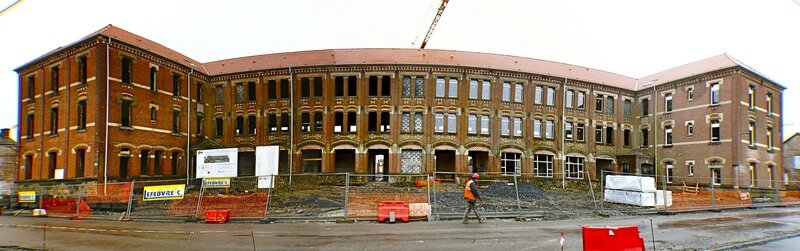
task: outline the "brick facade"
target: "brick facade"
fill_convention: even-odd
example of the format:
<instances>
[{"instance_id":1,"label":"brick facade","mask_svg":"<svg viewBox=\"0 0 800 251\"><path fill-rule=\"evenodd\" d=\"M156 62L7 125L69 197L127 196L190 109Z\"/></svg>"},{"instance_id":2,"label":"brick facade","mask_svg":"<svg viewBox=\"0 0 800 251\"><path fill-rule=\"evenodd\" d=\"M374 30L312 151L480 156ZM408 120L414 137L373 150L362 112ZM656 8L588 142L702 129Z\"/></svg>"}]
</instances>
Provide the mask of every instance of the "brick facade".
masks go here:
<instances>
[{"instance_id":1,"label":"brick facade","mask_svg":"<svg viewBox=\"0 0 800 251\"><path fill-rule=\"evenodd\" d=\"M108 180L186 177L186 141L190 140L190 150L231 147L240 149L240 162L250 163L250 167L240 167L240 175L252 175L252 151L259 145L279 145L281 150L281 174L291 172L334 172L377 173L377 166L384 167L386 173L418 172L482 172L546 176L559 179L568 173L570 178L597 178L601 170L645 174L663 174L668 163L673 164L672 183L708 183L712 164L719 164L723 186L739 186L748 180L741 167L756 162L760 177L766 176L770 166L777 180L782 172L780 140L769 150L765 130L773 128L773 139L781 139L781 101L783 88L725 54L687 65L699 74L688 75L669 70L641 80L571 65L500 55L432 50L374 49L314 51L253 56L201 64L167 48L110 25L87 38L20 67L20 164L25 167L27 155L33 159L31 178L20 168L19 180L50 180L48 153L57 152L56 168L66 168L66 179L75 180L76 150L86 148L85 178L100 181L104 180L106 109L108 103ZM76 101L88 99L87 128L78 131ZM50 108L58 106L59 134L49 135ZM59 66L59 93L50 93L50 67ZM80 56L88 60L87 84L80 84L78 68ZM131 103L131 126L124 126L121 114L123 103ZM751 147L746 134L751 121L756 122L756 143ZM718 120L720 131L718 142L711 142L711 123ZM34 96L28 100L27 76L35 76ZM27 114L33 114L33 137L26 138ZM127 177L120 177L120 161L129 155ZM711 86L719 86L719 102L711 105ZM155 173L155 152L161 152L162 172ZM751 85L755 91L755 106L751 110L747 93ZM653 148L659 148L657 170L647 169L653 163ZM672 127L672 144L665 144L665 128ZM156 91L151 90L151 69L157 72ZM142 153L148 154L147 171L141 172ZM672 95L672 111L665 113L666 97ZM565 133L565 121L573 126L571 140ZM765 96L772 96L772 112L768 114ZM179 115L178 133L174 133L173 114ZM175 173L170 169L174 152L178 165ZM178 81L180 95L173 95L173 81ZM643 146L643 129L647 129L648 144ZM644 83L656 79L655 91ZM645 98L648 103L649 114L642 113ZM694 162L694 173L689 175L687 164ZM123 65L131 65L130 75L122 71ZM693 122L693 134L687 134L688 123ZM151 119L151 107L156 109L156 120ZM580 123L584 136L576 135ZM187 135L187 112L191 117ZM579 95L583 96L582 108L578 103ZM217 119L222 121L218 136ZM202 122L198 135L196 122ZM659 122L654 124L654 110ZM106 84L110 95L106 101Z\"/></svg>"}]
</instances>

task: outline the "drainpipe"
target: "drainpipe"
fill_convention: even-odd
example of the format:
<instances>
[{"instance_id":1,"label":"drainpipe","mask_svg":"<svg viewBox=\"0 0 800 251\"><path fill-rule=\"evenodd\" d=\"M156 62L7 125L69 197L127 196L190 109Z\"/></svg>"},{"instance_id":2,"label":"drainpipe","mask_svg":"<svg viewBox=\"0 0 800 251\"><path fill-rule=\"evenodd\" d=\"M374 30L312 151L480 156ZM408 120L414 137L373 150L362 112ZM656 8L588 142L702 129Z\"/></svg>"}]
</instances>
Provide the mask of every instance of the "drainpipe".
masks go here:
<instances>
[{"instance_id":1,"label":"drainpipe","mask_svg":"<svg viewBox=\"0 0 800 251\"><path fill-rule=\"evenodd\" d=\"M290 79L289 78L290 86L290 114L291 118L290 129L290 144L288 158L289 156L289 183L291 186L292 180L293 165L294 153L294 94L293 96L294 91L293 78L292 69L293 68L289 67L289 71Z\"/></svg>"},{"instance_id":2,"label":"drainpipe","mask_svg":"<svg viewBox=\"0 0 800 251\"><path fill-rule=\"evenodd\" d=\"M565 161L566 163L565 148L565 138L564 131L566 123L565 119L566 117L565 111L566 103L566 89L568 78L564 78L564 84L562 90L562 125L561 148L560 146L561 151L561 155L562 161L561 160L562 172L562 189L565 189L565 182L566 168Z\"/></svg>"},{"instance_id":3,"label":"drainpipe","mask_svg":"<svg viewBox=\"0 0 800 251\"><path fill-rule=\"evenodd\" d=\"M110 61L109 63L110 58L109 53L111 41L111 37L108 37L108 42L106 46L106 94L105 129L104 150L103 183L104 194L108 193L107 192L108 170L108 149L109 141L108 143L109 131L109 115L110 93Z\"/></svg>"},{"instance_id":4,"label":"drainpipe","mask_svg":"<svg viewBox=\"0 0 800 251\"><path fill-rule=\"evenodd\" d=\"M186 153L185 151L186 161L186 185L189 186L190 170L190 164L191 160L190 156L190 146L191 132L190 134L191 129L190 125L191 125L191 84L191 76L193 72L194 66L192 63L188 63L192 66L188 74L187 81L187 128Z\"/></svg>"}]
</instances>

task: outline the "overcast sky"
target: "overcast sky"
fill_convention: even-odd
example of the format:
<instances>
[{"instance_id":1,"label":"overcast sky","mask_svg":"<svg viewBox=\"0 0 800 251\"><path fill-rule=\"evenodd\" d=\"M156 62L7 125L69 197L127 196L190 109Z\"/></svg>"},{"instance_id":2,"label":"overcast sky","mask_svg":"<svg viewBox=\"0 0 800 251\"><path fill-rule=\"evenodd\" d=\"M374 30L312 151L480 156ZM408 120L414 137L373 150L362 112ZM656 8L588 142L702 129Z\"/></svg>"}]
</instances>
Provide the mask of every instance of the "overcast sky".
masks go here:
<instances>
[{"instance_id":1,"label":"overcast sky","mask_svg":"<svg viewBox=\"0 0 800 251\"><path fill-rule=\"evenodd\" d=\"M787 88L784 94L783 132L785 139L800 130L800 112L792 110L800 105L800 2L791 0L682 0L660 1L636 0L483 1L477 0L451 0L426 48L448 49L507 54L568 63L612 72L636 78L726 52ZM0 127L12 127L18 124L18 77L13 69L49 51L77 40L109 23L157 42L202 62L244 56L292 51L337 48L418 48L441 0L281 1L148 1L58 1L26 0L0 17L0 82L5 88L0 93ZM0 0L0 7L14 1Z\"/></svg>"}]
</instances>

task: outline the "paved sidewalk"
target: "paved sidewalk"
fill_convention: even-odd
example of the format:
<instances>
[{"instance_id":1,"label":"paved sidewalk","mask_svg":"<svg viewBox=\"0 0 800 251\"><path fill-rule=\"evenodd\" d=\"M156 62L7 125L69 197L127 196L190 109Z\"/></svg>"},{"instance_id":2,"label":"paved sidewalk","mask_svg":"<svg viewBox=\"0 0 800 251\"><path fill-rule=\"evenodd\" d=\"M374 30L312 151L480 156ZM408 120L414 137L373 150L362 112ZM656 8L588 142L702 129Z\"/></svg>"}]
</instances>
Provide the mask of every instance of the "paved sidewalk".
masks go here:
<instances>
[{"instance_id":1,"label":"paved sidewalk","mask_svg":"<svg viewBox=\"0 0 800 251\"><path fill-rule=\"evenodd\" d=\"M380 224L372 222L363 222L348 224L322 223L240 224L166 223L98 221L73 221L66 219L1 216L0 221L0 243L30 248L42 248L42 238L45 233L47 249L64 250L139 250L155 248L159 250L253 250L254 242L257 250L288 250L301 249L344 250L559 250L559 233L564 232L566 236L565 250L582 250L580 229L581 225L606 226L637 225L648 250L652 250L650 219L653 220L656 248L661 250L704 249L727 248L784 235L800 235L800 209L794 207L728 211L716 213L693 213L672 215L632 216L606 218L586 217L568 220L519 222L510 220L491 220L483 224L473 223L465 225L458 221L416 222L401 224ZM46 233L42 226L47 223Z\"/></svg>"}]
</instances>

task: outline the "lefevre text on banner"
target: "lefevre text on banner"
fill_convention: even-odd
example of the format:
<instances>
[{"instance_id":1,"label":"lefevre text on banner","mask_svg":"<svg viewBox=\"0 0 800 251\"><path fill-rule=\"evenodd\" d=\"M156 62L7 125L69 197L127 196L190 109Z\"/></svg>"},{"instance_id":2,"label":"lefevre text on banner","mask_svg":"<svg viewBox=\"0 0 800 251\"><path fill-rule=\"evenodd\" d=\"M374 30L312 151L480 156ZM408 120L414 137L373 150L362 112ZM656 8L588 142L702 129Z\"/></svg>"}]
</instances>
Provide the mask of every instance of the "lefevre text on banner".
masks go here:
<instances>
[{"instance_id":1,"label":"lefevre text on banner","mask_svg":"<svg viewBox=\"0 0 800 251\"><path fill-rule=\"evenodd\" d=\"M143 199L144 201L167 200L171 200L182 199L184 195L185 189L185 184L177 184L175 185L146 186L144 188Z\"/></svg>"},{"instance_id":2,"label":"lefevre text on banner","mask_svg":"<svg viewBox=\"0 0 800 251\"><path fill-rule=\"evenodd\" d=\"M213 178L205 177L207 178L203 178L203 187L206 188L226 188L230 187L231 181L230 183L230 178Z\"/></svg>"}]
</instances>

